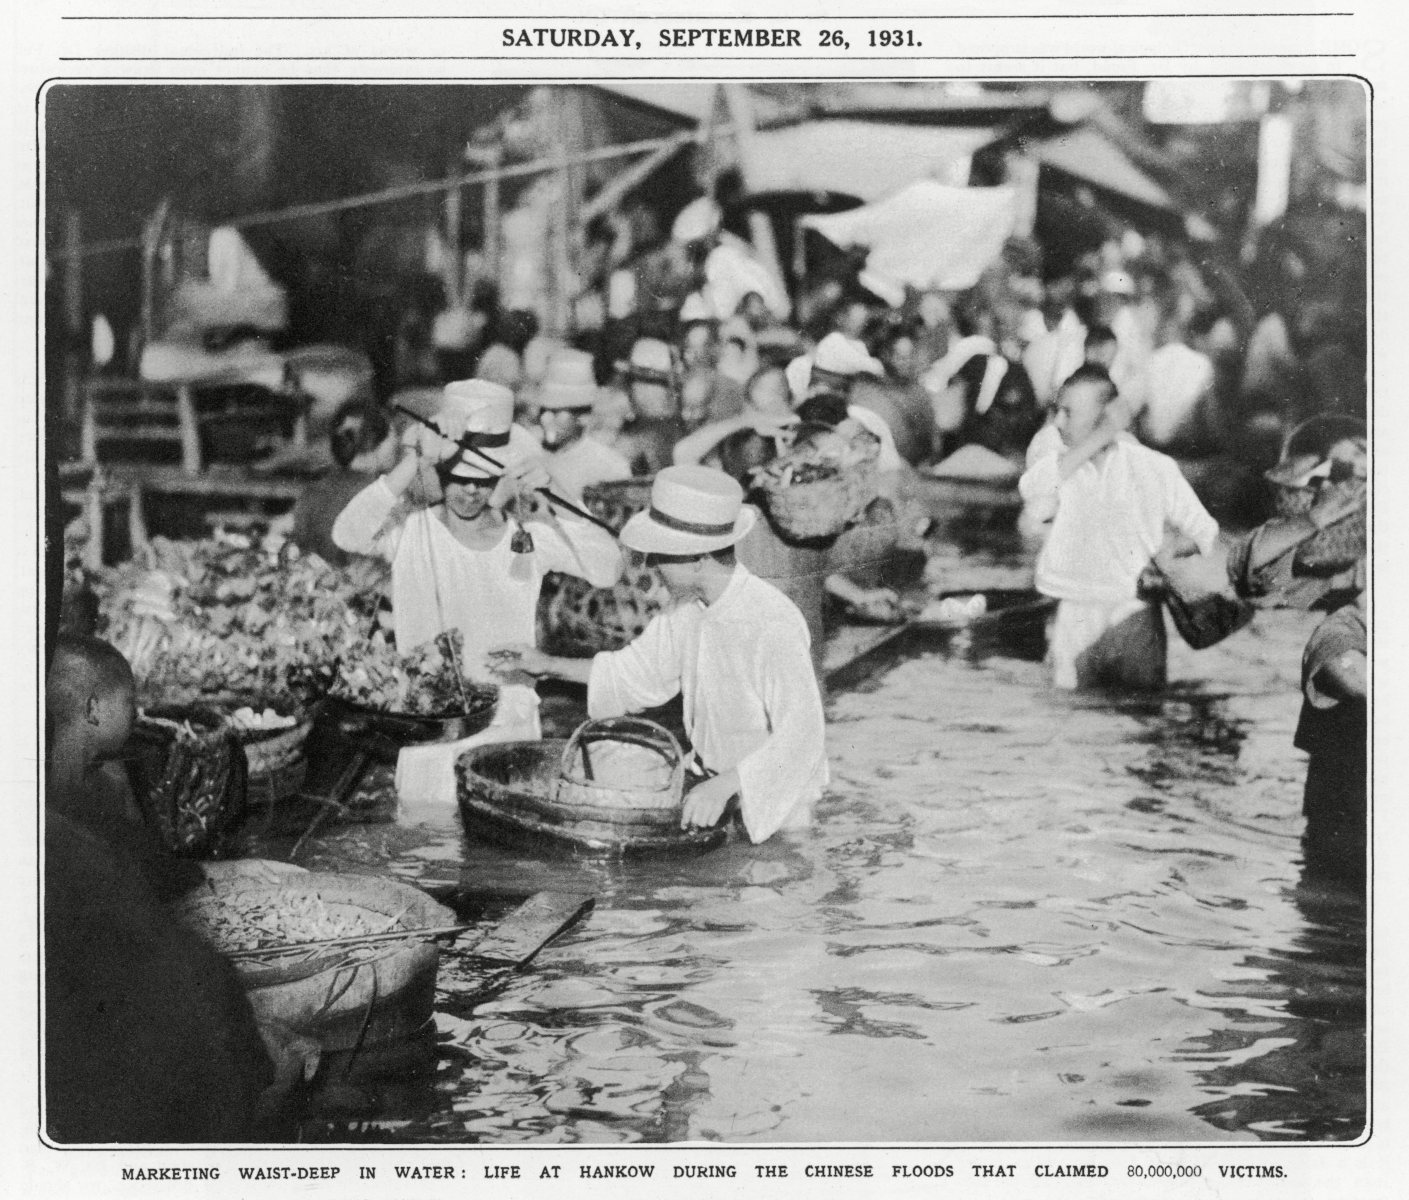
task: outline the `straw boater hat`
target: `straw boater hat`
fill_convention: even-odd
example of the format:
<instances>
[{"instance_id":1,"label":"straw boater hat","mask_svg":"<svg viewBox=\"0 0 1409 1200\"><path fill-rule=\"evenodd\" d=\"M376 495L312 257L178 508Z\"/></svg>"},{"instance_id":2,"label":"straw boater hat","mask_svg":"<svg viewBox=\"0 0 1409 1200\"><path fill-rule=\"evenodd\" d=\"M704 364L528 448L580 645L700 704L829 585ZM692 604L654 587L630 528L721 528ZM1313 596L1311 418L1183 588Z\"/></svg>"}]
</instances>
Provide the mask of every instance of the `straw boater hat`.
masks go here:
<instances>
[{"instance_id":1,"label":"straw boater hat","mask_svg":"<svg viewBox=\"0 0 1409 1200\"><path fill-rule=\"evenodd\" d=\"M592 356L587 352L570 349L562 349L555 352L548 362L547 369L538 394L538 405L541 410L564 411L583 411L591 409L597 398L597 387L594 373Z\"/></svg>"},{"instance_id":2,"label":"straw boater hat","mask_svg":"<svg viewBox=\"0 0 1409 1200\"><path fill-rule=\"evenodd\" d=\"M743 488L724 472L701 466L671 466L660 471L652 483L649 508L632 516L619 536L624 546L642 553L685 556L704 555L737 544L753 527L757 516L752 508L744 506Z\"/></svg>"},{"instance_id":3,"label":"straw boater hat","mask_svg":"<svg viewBox=\"0 0 1409 1200\"><path fill-rule=\"evenodd\" d=\"M510 463L521 462L542 451L528 431L513 423L514 401L512 392L502 385L484 380L473 379L449 383L444 387L442 403L432 421L444 436L460 444L462 448L460 455L442 465L442 472L449 481L460 482L497 478Z\"/></svg>"}]
</instances>

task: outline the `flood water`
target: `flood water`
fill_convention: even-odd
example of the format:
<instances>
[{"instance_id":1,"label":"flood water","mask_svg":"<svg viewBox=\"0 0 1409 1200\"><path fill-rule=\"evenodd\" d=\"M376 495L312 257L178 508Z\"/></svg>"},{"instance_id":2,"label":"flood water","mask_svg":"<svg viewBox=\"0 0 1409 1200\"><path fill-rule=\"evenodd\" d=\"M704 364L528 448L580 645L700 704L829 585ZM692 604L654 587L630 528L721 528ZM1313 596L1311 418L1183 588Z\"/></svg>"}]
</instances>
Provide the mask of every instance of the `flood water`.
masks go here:
<instances>
[{"instance_id":1,"label":"flood water","mask_svg":"<svg viewBox=\"0 0 1409 1200\"><path fill-rule=\"evenodd\" d=\"M1301 649L1318 616L1274 611L1216 648L1195 654L1172 637L1169 694L1129 703L1053 692L1042 664L994 647L935 644L830 703L829 749L834 781L810 834L754 847L736 842L693 862L604 866L544 863L465 841L455 813L419 826L349 826L321 839L305 865L464 881L475 888L587 890L598 898L595 913L486 1004L457 1006L457 962L442 960L438 1071L352 1122L318 1118L304 1126L310 1140L382 1137L404 1142L991 1142L1353 1140L1366 1130L1364 909L1349 897L1302 885L1298 860L1304 758L1292 748Z\"/></svg>"}]
</instances>

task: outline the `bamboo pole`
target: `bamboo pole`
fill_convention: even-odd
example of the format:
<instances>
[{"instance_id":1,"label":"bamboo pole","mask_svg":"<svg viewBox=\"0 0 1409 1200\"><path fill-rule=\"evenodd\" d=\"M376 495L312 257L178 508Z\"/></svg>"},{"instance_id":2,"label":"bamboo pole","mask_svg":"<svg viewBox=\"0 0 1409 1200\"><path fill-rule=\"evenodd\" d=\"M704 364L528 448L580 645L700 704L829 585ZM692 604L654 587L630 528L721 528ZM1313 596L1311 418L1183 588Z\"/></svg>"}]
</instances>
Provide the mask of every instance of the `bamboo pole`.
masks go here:
<instances>
[{"instance_id":1,"label":"bamboo pole","mask_svg":"<svg viewBox=\"0 0 1409 1200\"><path fill-rule=\"evenodd\" d=\"M558 207L557 243L558 247L557 278L559 331L576 332L576 312L578 308L578 256L575 243L579 228L578 221L579 179L581 168L576 168L573 160L582 154L582 112L578 105L580 94L563 89L558 91L558 145L561 162L558 174L559 184L562 188L562 202Z\"/></svg>"},{"instance_id":2,"label":"bamboo pole","mask_svg":"<svg viewBox=\"0 0 1409 1200\"><path fill-rule=\"evenodd\" d=\"M561 154L550 158L537 160L527 163L469 172L453 178L399 186L329 201L313 202L232 218L223 224L241 228L325 215L440 193L452 187L482 184L547 173L561 168ZM673 135L669 138L655 138L585 151L576 158L575 165L604 162L650 152L677 137L698 141L699 133ZM142 248L140 236L95 242L76 252L83 257ZM62 251L51 256L51 261L66 261L70 253Z\"/></svg>"},{"instance_id":3,"label":"bamboo pole","mask_svg":"<svg viewBox=\"0 0 1409 1200\"><path fill-rule=\"evenodd\" d=\"M443 265L443 279L447 305L451 308L459 308L463 301L463 268L464 264L462 210L463 199L461 187L458 183L447 188L444 200L444 215L447 251L446 261ZM452 154L450 164L453 171L457 156Z\"/></svg>"},{"instance_id":4,"label":"bamboo pole","mask_svg":"<svg viewBox=\"0 0 1409 1200\"><path fill-rule=\"evenodd\" d=\"M65 213L64 230L64 249L67 255L63 277L64 303L64 330L48 330L47 337L62 336L64 348L62 359L64 376L63 399L65 419L72 421L80 416L80 403L83 354L78 348L78 336L83 320L83 294L82 231L81 212L75 207L69 207Z\"/></svg>"},{"instance_id":5,"label":"bamboo pole","mask_svg":"<svg viewBox=\"0 0 1409 1200\"><path fill-rule=\"evenodd\" d=\"M628 192L666 163L684 146L691 143L695 139L687 135L678 135L615 178L593 197L582 205L579 211L579 223L584 226L596 217L616 206Z\"/></svg>"},{"instance_id":6,"label":"bamboo pole","mask_svg":"<svg viewBox=\"0 0 1409 1200\"><path fill-rule=\"evenodd\" d=\"M82 329L84 314L83 298L82 235L82 220L80 211L75 207L70 207L65 211L64 230L64 255L67 265L63 276L64 292L64 310L67 334L72 337Z\"/></svg>"},{"instance_id":7,"label":"bamboo pole","mask_svg":"<svg viewBox=\"0 0 1409 1200\"><path fill-rule=\"evenodd\" d=\"M732 119L738 141L740 167L746 190L752 190L758 154L752 105L746 88L740 83L720 84ZM760 258L780 280L785 279L772 226L766 213L754 210L747 213L751 241Z\"/></svg>"},{"instance_id":8,"label":"bamboo pole","mask_svg":"<svg viewBox=\"0 0 1409 1200\"><path fill-rule=\"evenodd\" d=\"M500 175L492 173L484 182L483 205L483 252L489 277L497 281L500 275L501 245L501 202ZM493 172L497 172L502 151L496 147Z\"/></svg>"}]
</instances>

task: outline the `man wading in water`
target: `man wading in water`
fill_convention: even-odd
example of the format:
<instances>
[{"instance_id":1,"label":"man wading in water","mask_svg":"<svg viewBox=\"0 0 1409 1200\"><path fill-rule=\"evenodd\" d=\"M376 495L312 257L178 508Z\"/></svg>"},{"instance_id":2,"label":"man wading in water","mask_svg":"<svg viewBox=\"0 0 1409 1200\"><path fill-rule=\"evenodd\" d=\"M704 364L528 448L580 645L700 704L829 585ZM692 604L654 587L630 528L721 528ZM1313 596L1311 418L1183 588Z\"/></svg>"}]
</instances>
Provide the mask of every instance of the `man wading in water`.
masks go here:
<instances>
[{"instance_id":1,"label":"man wading in water","mask_svg":"<svg viewBox=\"0 0 1409 1200\"><path fill-rule=\"evenodd\" d=\"M1109 686L1155 691L1165 685L1167 642L1160 603L1137 596L1140 574L1161 548L1168 526L1193 541L1204 555L1210 552L1218 535L1218 525L1204 509L1172 459L1139 444L1125 432L1125 415L1110 377L1101 367L1086 365L1074 372L1059 389L1055 426L1061 443L1048 445L1033 460L1019 482L1021 496L1038 520L1054 520L1036 565L1036 589L1060 601L1048 633L1049 656L1057 688Z\"/></svg>"},{"instance_id":2,"label":"man wading in water","mask_svg":"<svg viewBox=\"0 0 1409 1200\"><path fill-rule=\"evenodd\" d=\"M505 646L498 654L513 669L587 684L589 716L602 719L663 704L679 693L683 696L685 729L699 764L711 776L686 792L681 827L708 827L717 824L735 795L749 839L759 843L780 829L805 827L828 779L822 702L811 663L807 627L800 611L783 594L736 562L733 549L755 524L755 511L743 506L743 488L721 472L696 465L661 470L654 481L649 509L632 517L621 533L621 542L659 568L676 604L653 619L638 639L620 651L599 653L591 660L550 657L527 645Z\"/></svg>"}]
</instances>

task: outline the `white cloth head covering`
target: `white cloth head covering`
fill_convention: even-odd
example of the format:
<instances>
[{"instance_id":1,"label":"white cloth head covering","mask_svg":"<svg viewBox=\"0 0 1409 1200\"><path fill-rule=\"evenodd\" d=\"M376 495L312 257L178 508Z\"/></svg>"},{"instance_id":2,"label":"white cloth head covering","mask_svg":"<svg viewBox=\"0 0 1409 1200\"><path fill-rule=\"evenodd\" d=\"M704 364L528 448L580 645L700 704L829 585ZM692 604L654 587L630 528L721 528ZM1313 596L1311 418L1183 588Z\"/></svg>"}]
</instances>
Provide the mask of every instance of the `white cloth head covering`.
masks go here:
<instances>
[{"instance_id":1,"label":"white cloth head covering","mask_svg":"<svg viewBox=\"0 0 1409 1200\"><path fill-rule=\"evenodd\" d=\"M879 377L884 377L885 372L883 364L869 354L863 343L838 331L833 331L825 336L818 344L813 356L813 364L816 369L842 375L870 374Z\"/></svg>"},{"instance_id":2,"label":"white cloth head covering","mask_svg":"<svg viewBox=\"0 0 1409 1200\"><path fill-rule=\"evenodd\" d=\"M737 544L754 527L756 511L744 505L744 489L725 472L702 466L691 465L666 467L657 474L652 485L649 508L632 516L620 533L621 544L638 552L671 555L703 555Z\"/></svg>"},{"instance_id":3,"label":"white cloth head covering","mask_svg":"<svg viewBox=\"0 0 1409 1200\"><path fill-rule=\"evenodd\" d=\"M710 197L702 196L686 205L677 215L673 223L671 236L674 241L685 243L701 240L713 234L719 227L722 221L722 211Z\"/></svg>"},{"instance_id":4,"label":"white cloth head covering","mask_svg":"<svg viewBox=\"0 0 1409 1200\"><path fill-rule=\"evenodd\" d=\"M678 318L681 323L702 322L711 322L719 320L719 316L710 300L699 292L692 292L685 300L680 310Z\"/></svg>"}]
</instances>

